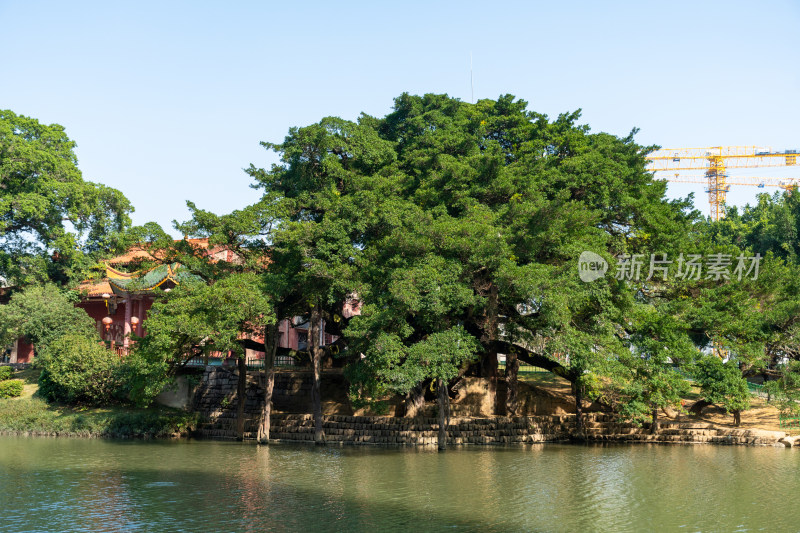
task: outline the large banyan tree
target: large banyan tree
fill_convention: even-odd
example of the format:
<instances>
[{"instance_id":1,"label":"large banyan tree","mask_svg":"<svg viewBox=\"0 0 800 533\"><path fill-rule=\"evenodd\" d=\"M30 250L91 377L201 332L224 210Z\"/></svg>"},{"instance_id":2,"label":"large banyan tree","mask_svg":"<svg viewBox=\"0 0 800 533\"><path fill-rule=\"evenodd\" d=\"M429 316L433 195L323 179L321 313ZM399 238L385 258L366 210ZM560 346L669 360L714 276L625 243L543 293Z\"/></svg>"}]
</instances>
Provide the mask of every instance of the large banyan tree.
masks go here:
<instances>
[{"instance_id":1,"label":"large banyan tree","mask_svg":"<svg viewBox=\"0 0 800 533\"><path fill-rule=\"evenodd\" d=\"M527 110L526 102L507 96L471 104L443 95L402 95L395 100L394 110L384 118L363 115L355 122L330 117L308 127L293 128L281 144L263 143L280 154L281 162L270 169L249 168L248 172L265 194L259 204L224 220L196 211L194 225L232 246L249 227L260 227L258 242L269 244L269 275L277 304L287 315L305 310L313 325L324 319L328 332L340 333L353 393L367 398L389 393L407 393L410 413L427 383L437 384L445 415L448 382L470 371L498 380L498 354L506 354L509 394L497 411L517 412L515 371L520 361L543 367L570 380L575 385L578 409L587 374L630 353L631 310L638 303L627 281L609 275L588 284L580 280L577 269L578 255L589 250L612 262L618 254L669 252L693 246L690 203L665 200L665 185L645 170L644 149L628 137L593 132L578 123L579 113L562 114L554 120ZM364 304L360 316L343 317L342 304L355 296ZM311 354L317 371L324 349L315 345Z\"/></svg>"}]
</instances>

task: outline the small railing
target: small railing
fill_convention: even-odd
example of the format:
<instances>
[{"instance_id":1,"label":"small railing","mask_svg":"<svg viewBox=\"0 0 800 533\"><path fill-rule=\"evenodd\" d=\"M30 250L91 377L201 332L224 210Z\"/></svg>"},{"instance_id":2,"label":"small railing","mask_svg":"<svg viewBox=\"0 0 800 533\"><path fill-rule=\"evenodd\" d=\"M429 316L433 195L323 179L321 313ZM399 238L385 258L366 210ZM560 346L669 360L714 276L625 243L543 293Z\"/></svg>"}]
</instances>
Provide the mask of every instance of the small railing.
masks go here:
<instances>
[{"instance_id":1,"label":"small railing","mask_svg":"<svg viewBox=\"0 0 800 533\"><path fill-rule=\"evenodd\" d=\"M113 349L118 356L123 357L128 355L128 348L123 346L117 346Z\"/></svg>"},{"instance_id":2,"label":"small railing","mask_svg":"<svg viewBox=\"0 0 800 533\"><path fill-rule=\"evenodd\" d=\"M543 368L535 366L530 365L526 365L520 364L518 371L518 375L524 376L525 375L546 374L550 372ZM501 375L505 373L505 366L506 366L504 362L500 362L498 365L498 369Z\"/></svg>"},{"instance_id":3,"label":"small railing","mask_svg":"<svg viewBox=\"0 0 800 533\"><path fill-rule=\"evenodd\" d=\"M800 430L800 416L779 415L779 429L796 429Z\"/></svg>"},{"instance_id":4,"label":"small railing","mask_svg":"<svg viewBox=\"0 0 800 533\"><path fill-rule=\"evenodd\" d=\"M264 368L265 362L264 358L246 358L246 365L248 369L259 369Z\"/></svg>"},{"instance_id":5,"label":"small railing","mask_svg":"<svg viewBox=\"0 0 800 533\"><path fill-rule=\"evenodd\" d=\"M750 382L747 382L748 389L751 395L757 396L763 398L768 398L768 393L764 389L764 385Z\"/></svg>"},{"instance_id":6,"label":"small railing","mask_svg":"<svg viewBox=\"0 0 800 533\"><path fill-rule=\"evenodd\" d=\"M277 355L275 358L275 367L278 368L294 367L298 366L295 358L285 355ZM247 367L250 369L260 369L264 368L265 362L264 357L259 358L247 358Z\"/></svg>"},{"instance_id":7,"label":"small railing","mask_svg":"<svg viewBox=\"0 0 800 533\"><path fill-rule=\"evenodd\" d=\"M297 366L297 361L294 357L287 355L277 355L275 359L275 365L279 367L292 367Z\"/></svg>"},{"instance_id":8,"label":"small railing","mask_svg":"<svg viewBox=\"0 0 800 533\"><path fill-rule=\"evenodd\" d=\"M195 366L218 365L222 365L222 358L208 358L208 362L203 356L196 356L198 357L193 357L187 360L185 364L187 366Z\"/></svg>"},{"instance_id":9,"label":"small railing","mask_svg":"<svg viewBox=\"0 0 800 533\"><path fill-rule=\"evenodd\" d=\"M213 357L205 358L201 356L197 356L191 358L186 361L185 366L221 366L225 364L226 358L220 357ZM297 366L295 359L289 356L276 356L275 367L292 367ZM246 368L253 370L264 368L264 357L250 357L246 359ZM234 365L236 359L232 359Z\"/></svg>"}]
</instances>

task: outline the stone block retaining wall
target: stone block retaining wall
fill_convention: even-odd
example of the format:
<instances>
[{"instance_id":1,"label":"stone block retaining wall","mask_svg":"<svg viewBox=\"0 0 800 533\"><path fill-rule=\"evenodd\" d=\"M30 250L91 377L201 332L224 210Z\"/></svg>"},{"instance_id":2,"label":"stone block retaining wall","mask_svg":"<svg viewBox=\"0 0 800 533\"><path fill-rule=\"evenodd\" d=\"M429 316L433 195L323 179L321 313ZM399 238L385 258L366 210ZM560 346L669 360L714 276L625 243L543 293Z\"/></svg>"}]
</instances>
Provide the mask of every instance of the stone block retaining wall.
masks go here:
<instances>
[{"instance_id":1,"label":"stone block retaining wall","mask_svg":"<svg viewBox=\"0 0 800 533\"><path fill-rule=\"evenodd\" d=\"M657 436L650 434L650 428L615 422L610 415L587 415L584 439L590 442L708 443L734 445L784 445L785 432L723 428L704 423L681 422L664 423ZM532 417L452 418L448 430L448 444L477 444L481 445L526 444L570 441L576 437L574 414ZM431 418L411 418L323 415L323 427L326 442L332 444L437 445L438 422ZM276 441L299 442L312 442L314 438L314 423L312 414L278 414L271 416L271 439ZM216 438L235 438L235 418L229 418L226 424L216 424L200 431L200 436ZM256 438L257 419L248 419L245 439Z\"/></svg>"},{"instance_id":2,"label":"stone block retaining wall","mask_svg":"<svg viewBox=\"0 0 800 533\"><path fill-rule=\"evenodd\" d=\"M207 367L194 394L193 409L209 419L235 417L238 406L238 372L216 367ZM279 373L275 374L275 382L273 390L273 409L280 410L304 409L307 403L310 409L310 395L312 384L312 373ZM259 417L265 392L262 374L250 372L247 377L247 389L245 411L249 417Z\"/></svg>"},{"instance_id":3,"label":"stone block retaining wall","mask_svg":"<svg viewBox=\"0 0 800 533\"><path fill-rule=\"evenodd\" d=\"M609 442L702 443L752 445L787 445L784 432L727 428L701 422L679 422L664 420L658 435L652 435L648 424L638 427L632 424L617 422L613 415L594 413L585 415L585 429L583 437L589 442ZM452 417L448 430L448 444L466 444L495 445L568 441L576 437L575 415L562 414L520 417ZM405 418L378 416L323 415L323 427L326 442L332 444L433 445L437 443L438 424L436 418ZM276 373L271 421L271 440L292 442L312 442L314 427L310 404L311 374L299 372ZM236 393L238 376L233 370L207 367L195 392L193 408L209 420L195 432L197 436L208 438L235 438L237 403ZM248 375L245 439L255 439L263 400L264 388L262 375ZM326 379L342 379L341 376L326 376Z\"/></svg>"}]
</instances>

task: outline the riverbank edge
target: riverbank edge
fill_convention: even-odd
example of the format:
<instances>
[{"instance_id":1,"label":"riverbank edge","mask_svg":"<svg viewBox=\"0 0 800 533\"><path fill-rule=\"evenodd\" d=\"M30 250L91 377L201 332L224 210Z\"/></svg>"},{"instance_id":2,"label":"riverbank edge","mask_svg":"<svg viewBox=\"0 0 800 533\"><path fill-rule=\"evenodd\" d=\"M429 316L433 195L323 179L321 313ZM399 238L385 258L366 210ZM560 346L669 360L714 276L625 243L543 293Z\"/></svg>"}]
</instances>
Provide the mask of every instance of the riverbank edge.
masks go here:
<instances>
[{"instance_id":1,"label":"riverbank edge","mask_svg":"<svg viewBox=\"0 0 800 533\"><path fill-rule=\"evenodd\" d=\"M620 422L608 414L590 414L585 416L584 432L577 431L574 415L478 418L452 418L447 433L448 445L498 445L577 442L598 443L652 443L675 444L706 444L793 447L795 438L784 432L753 429L728 428L701 421L663 421L657 434L651 434L649 424L640 425ZM435 418L403 418L368 416L323 415L323 428L326 444L343 445L423 446L437 444L438 424ZM270 442L314 442L314 423L312 414L279 414L271 415ZM235 426L222 425L218 422L200 428L193 437L230 440L236 437ZM254 420L248 420L244 440L256 440Z\"/></svg>"},{"instance_id":2,"label":"riverbank edge","mask_svg":"<svg viewBox=\"0 0 800 533\"><path fill-rule=\"evenodd\" d=\"M112 406L101 408L78 408L55 404L50 404L39 398L30 397L0 400L0 435L8 436L98 438L151 440L190 437L203 421L198 413L158 406L146 408L135 408L123 406Z\"/></svg>"},{"instance_id":3,"label":"riverbank edge","mask_svg":"<svg viewBox=\"0 0 800 533\"><path fill-rule=\"evenodd\" d=\"M174 440L188 438L193 438L195 432L191 431L176 432L170 435L146 433L119 433L97 432L65 432L55 431L51 432L35 430L0 430L0 437L24 437L47 438L69 438L92 439L129 440Z\"/></svg>"},{"instance_id":4,"label":"riverbank edge","mask_svg":"<svg viewBox=\"0 0 800 533\"><path fill-rule=\"evenodd\" d=\"M703 422L663 422L659 433L651 435L649 427L617 422L609 415L587 415L585 422L585 430L582 435L576 432L574 415L532 417L462 418L452 420L448 430L448 445L456 447L467 446L512 446L516 445L581 443L592 444L698 444L793 447L797 438L782 432L764 430L726 428ZM422 418L410 419L381 417L324 415L325 444L331 446L424 447L437 445L436 435L439 429L435 419ZM172 432L48 431L37 429L0 429L0 436L51 438L78 438L124 440L172 440L189 438L200 440L235 440L235 432L217 429L212 430L190 427ZM276 414L271 417L272 428L269 444L314 444L313 416L309 414ZM255 442L255 434L248 432L245 436L245 442ZM398 423L403 429L391 428Z\"/></svg>"}]
</instances>

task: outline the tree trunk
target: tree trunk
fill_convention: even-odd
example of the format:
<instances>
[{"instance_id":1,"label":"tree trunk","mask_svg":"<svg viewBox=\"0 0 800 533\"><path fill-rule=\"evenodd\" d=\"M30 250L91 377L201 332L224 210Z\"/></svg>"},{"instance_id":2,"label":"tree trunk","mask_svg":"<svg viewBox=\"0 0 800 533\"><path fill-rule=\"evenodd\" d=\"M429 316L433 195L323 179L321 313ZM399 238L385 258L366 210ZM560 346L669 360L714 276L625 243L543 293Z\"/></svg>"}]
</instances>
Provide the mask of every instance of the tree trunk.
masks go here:
<instances>
[{"instance_id":1,"label":"tree trunk","mask_svg":"<svg viewBox=\"0 0 800 533\"><path fill-rule=\"evenodd\" d=\"M321 367L323 351L320 345L320 338L321 316L319 305L314 305L311 310L309 333L311 344L311 354L313 369L312 402L313 407L314 429L314 442L319 445L324 444L325 440L322 424L321 389Z\"/></svg>"},{"instance_id":2,"label":"tree trunk","mask_svg":"<svg viewBox=\"0 0 800 533\"><path fill-rule=\"evenodd\" d=\"M516 352L513 350L506 355L506 383L507 387L506 406L506 414L509 416L518 416L518 379L519 361Z\"/></svg>"},{"instance_id":3,"label":"tree trunk","mask_svg":"<svg viewBox=\"0 0 800 533\"><path fill-rule=\"evenodd\" d=\"M583 424L582 399L582 395L583 391L581 386L575 383L576 418L576 434L579 438L583 438L584 429Z\"/></svg>"},{"instance_id":4,"label":"tree trunk","mask_svg":"<svg viewBox=\"0 0 800 533\"><path fill-rule=\"evenodd\" d=\"M492 410L491 415L498 414L498 408L497 389L499 369L498 364L497 351L492 349L489 352L487 356L487 362L488 394L490 405Z\"/></svg>"},{"instance_id":5,"label":"tree trunk","mask_svg":"<svg viewBox=\"0 0 800 533\"><path fill-rule=\"evenodd\" d=\"M655 435L659 433L659 429L660 429L659 425L658 414L658 408L654 407L652 411L652 415L651 434Z\"/></svg>"},{"instance_id":6,"label":"tree trunk","mask_svg":"<svg viewBox=\"0 0 800 533\"><path fill-rule=\"evenodd\" d=\"M276 322L265 327L265 358L264 362L265 390L264 402L261 413L261 418L257 435L258 442L266 444L270 437L270 430L271 404L275 378L275 371L274 367L275 357L278 341L278 320Z\"/></svg>"},{"instance_id":7,"label":"tree trunk","mask_svg":"<svg viewBox=\"0 0 800 533\"><path fill-rule=\"evenodd\" d=\"M497 392L498 382L498 351L494 344L498 337L498 289L493 283L489 289L487 302L486 335L490 345L488 353L488 361L487 376L489 379L489 385L488 390L492 414L504 414L500 411L505 411L505 405L499 405Z\"/></svg>"},{"instance_id":8,"label":"tree trunk","mask_svg":"<svg viewBox=\"0 0 800 533\"><path fill-rule=\"evenodd\" d=\"M733 413L734 421L734 426L738 427L741 423L741 410L733 410L732 415Z\"/></svg>"},{"instance_id":9,"label":"tree trunk","mask_svg":"<svg viewBox=\"0 0 800 533\"><path fill-rule=\"evenodd\" d=\"M449 425L450 415L450 401L447 388L447 384L444 380L440 379L437 381L438 397L438 420L439 428L437 442L439 451L445 451L447 443L447 430Z\"/></svg>"},{"instance_id":10,"label":"tree trunk","mask_svg":"<svg viewBox=\"0 0 800 533\"><path fill-rule=\"evenodd\" d=\"M407 418L411 418L416 417L420 409L424 405L425 385L423 381L412 388L407 394L405 400L405 412L404 416Z\"/></svg>"},{"instance_id":11,"label":"tree trunk","mask_svg":"<svg viewBox=\"0 0 800 533\"><path fill-rule=\"evenodd\" d=\"M237 396L238 400L237 413L237 433L236 438L240 441L244 439L245 421L245 410L247 398L246 395L246 382L247 376L246 355L243 355L238 358L238 381Z\"/></svg>"}]
</instances>

